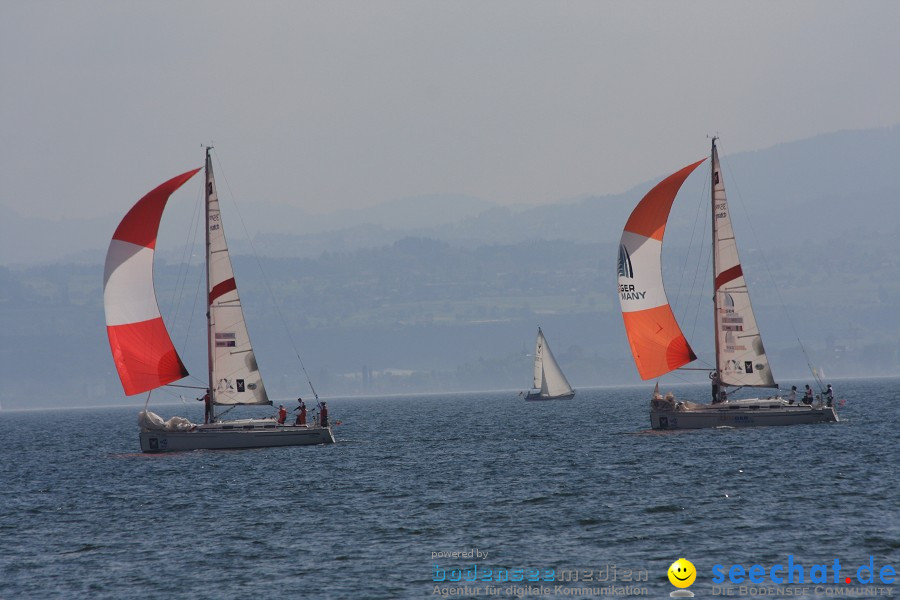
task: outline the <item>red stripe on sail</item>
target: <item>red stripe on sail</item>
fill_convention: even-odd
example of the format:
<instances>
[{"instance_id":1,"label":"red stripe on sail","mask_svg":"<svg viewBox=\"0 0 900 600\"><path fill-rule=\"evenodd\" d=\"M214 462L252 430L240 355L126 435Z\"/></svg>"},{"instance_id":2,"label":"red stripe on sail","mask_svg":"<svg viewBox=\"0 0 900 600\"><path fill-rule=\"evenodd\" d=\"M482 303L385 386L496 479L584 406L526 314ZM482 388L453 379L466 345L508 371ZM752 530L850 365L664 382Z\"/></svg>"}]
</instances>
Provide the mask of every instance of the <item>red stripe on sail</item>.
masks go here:
<instances>
[{"instance_id":1,"label":"red stripe on sail","mask_svg":"<svg viewBox=\"0 0 900 600\"><path fill-rule=\"evenodd\" d=\"M146 321L123 325L108 326L107 328L112 355L126 395L133 395L151 390L185 377L188 373L174 347L161 317Z\"/></svg>"},{"instance_id":2,"label":"red stripe on sail","mask_svg":"<svg viewBox=\"0 0 900 600\"><path fill-rule=\"evenodd\" d=\"M189 179L201 169L199 168L175 177L162 184L147 194L137 202L125 216L114 233L113 238L119 240L154 249L159 225L163 211L170 196Z\"/></svg>"},{"instance_id":3,"label":"red stripe on sail","mask_svg":"<svg viewBox=\"0 0 900 600\"><path fill-rule=\"evenodd\" d=\"M236 283L233 277L214 286L209 295L209 306L218 298L227 293L236 289Z\"/></svg>"},{"instance_id":4,"label":"red stripe on sail","mask_svg":"<svg viewBox=\"0 0 900 600\"><path fill-rule=\"evenodd\" d=\"M723 286L733 280L743 275L741 265L738 264L720 273L715 279L714 286L715 290L719 290Z\"/></svg>"},{"instance_id":5,"label":"red stripe on sail","mask_svg":"<svg viewBox=\"0 0 900 600\"><path fill-rule=\"evenodd\" d=\"M633 356L640 375L644 380L658 377L696 359L695 355L682 333L668 304L640 311L622 313Z\"/></svg>"},{"instance_id":6,"label":"red stripe on sail","mask_svg":"<svg viewBox=\"0 0 900 600\"><path fill-rule=\"evenodd\" d=\"M662 241L668 216L675 198L681 186L690 173L705 160L705 158L685 167L661 181L651 191L646 194L633 211L623 230Z\"/></svg>"}]
</instances>

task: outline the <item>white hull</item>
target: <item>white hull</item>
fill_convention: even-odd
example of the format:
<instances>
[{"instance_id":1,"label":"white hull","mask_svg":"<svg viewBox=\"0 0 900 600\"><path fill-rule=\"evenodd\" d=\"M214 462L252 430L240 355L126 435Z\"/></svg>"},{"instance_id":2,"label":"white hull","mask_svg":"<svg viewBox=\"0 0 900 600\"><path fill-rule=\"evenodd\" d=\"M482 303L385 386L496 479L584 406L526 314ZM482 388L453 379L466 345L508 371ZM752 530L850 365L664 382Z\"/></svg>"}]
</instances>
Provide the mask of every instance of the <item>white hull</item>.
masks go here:
<instances>
[{"instance_id":1,"label":"white hull","mask_svg":"<svg viewBox=\"0 0 900 600\"><path fill-rule=\"evenodd\" d=\"M659 400L652 401L650 415L652 429L693 429L723 427L775 426L837 422L838 418L833 407L827 406L789 405L780 398L774 399L756 399L749 401L728 402L714 405L699 405L691 403L671 403Z\"/></svg>"},{"instance_id":2,"label":"white hull","mask_svg":"<svg viewBox=\"0 0 900 600\"><path fill-rule=\"evenodd\" d=\"M572 398L575 394L575 389L570 392L565 394L553 396L546 395L542 395L539 393L528 393L525 397L525 401L542 401L559 400Z\"/></svg>"},{"instance_id":3,"label":"white hull","mask_svg":"<svg viewBox=\"0 0 900 600\"><path fill-rule=\"evenodd\" d=\"M238 449L325 444L336 443L330 427L277 425L272 421L235 421L200 426L188 431L166 431L141 429L139 437L142 452L150 452L185 451L203 449Z\"/></svg>"}]
</instances>

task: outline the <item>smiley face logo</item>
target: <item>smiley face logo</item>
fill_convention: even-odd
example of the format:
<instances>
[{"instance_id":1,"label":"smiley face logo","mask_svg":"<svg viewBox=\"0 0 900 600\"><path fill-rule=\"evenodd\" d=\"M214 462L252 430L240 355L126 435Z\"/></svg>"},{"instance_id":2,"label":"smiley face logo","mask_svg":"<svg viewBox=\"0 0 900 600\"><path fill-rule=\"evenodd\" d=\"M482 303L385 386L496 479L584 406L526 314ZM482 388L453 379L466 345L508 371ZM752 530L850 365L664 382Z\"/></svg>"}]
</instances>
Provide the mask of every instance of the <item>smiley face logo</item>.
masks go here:
<instances>
[{"instance_id":1,"label":"smiley face logo","mask_svg":"<svg viewBox=\"0 0 900 600\"><path fill-rule=\"evenodd\" d=\"M667 572L669 580L673 586L680 588L686 588L693 584L696 578L697 573L693 564L689 561L683 558L679 558L678 560L672 563Z\"/></svg>"}]
</instances>

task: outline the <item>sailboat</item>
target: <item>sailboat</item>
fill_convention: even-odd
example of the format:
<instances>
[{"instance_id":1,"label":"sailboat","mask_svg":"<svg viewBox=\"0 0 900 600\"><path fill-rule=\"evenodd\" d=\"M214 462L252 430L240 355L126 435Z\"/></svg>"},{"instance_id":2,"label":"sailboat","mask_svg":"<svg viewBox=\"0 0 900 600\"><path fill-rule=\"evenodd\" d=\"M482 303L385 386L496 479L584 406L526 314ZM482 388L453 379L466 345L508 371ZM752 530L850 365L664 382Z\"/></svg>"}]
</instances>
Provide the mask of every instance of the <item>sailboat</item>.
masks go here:
<instances>
[{"instance_id":1,"label":"sailboat","mask_svg":"<svg viewBox=\"0 0 900 600\"><path fill-rule=\"evenodd\" d=\"M534 355L534 369L533 388L526 394L525 399L530 401L564 399L570 398L575 395L575 391L571 386L562 372L548 344L540 327L539 326Z\"/></svg>"},{"instance_id":2,"label":"sailboat","mask_svg":"<svg viewBox=\"0 0 900 600\"><path fill-rule=\"evenodd\" d=\"M821 396L814 404L796 403L777 394L765 398L730 399L728 389L750 387L777 388L751 305L747 284L740 262L714 137L711 150L711 195L715 346L715 366L709 374L712 384L712 403L706 404L677 400L671 393L661 396L657 382L650 405L651 428L656 429L688 429L727 426L733 427L834 422L838 420L834 407ZM632 212L624 228L618 252L618 290L626 332L636 365L642 380L658 378L691 362L697 358L682 332L669 305L663 285L661 262L662 242L671 207L683 182L706 158L685 167L669 176L647 193Z\"/></svg>"},{"instance_id":3,"label":"sailboat","mask_svg":"<svg viewBox=\"0 0 900 600\"><path fill-rule=\"evenodd\" d=\"M143 452L179 451L201 449L230 449L334 443L333 433L327 423L306 425L284 425L271 418L223 421L222 416L237 405L271 405L252 349L223 228L209 148L207 148L205 167L206 263L208 378L205 424L195 424L183 417L173 417L166 421L146 408L138 414L140 447ZM106 258L104 278L104 305L110 348L125 394L131 396L164 387L189 375L174 346L161 316L153 283L153 261L158 231L162 215L170 196L201 169L197 168L170 179L141 198L124 217L113 235Z\"/></svg>"}]
</instances>

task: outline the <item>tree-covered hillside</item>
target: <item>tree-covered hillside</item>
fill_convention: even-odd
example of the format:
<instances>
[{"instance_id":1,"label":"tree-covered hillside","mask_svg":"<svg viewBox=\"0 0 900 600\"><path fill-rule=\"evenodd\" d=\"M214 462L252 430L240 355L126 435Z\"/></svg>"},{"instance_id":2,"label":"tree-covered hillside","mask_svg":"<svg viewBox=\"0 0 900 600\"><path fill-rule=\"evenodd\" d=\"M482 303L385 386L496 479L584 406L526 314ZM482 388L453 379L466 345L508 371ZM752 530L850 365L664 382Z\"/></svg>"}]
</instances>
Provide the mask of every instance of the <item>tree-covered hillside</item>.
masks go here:
<instances>
[{"instance_id":1,"label":"tree-covered hillside","mask_svg":"<svg viewBox=\"0 0 900 600\"><path fill-rule=\"evenodd\" d=\"M636 383L638 379L628 351L615 292L615 245L543 241L466 248L424 238L408 238L375 249L325 253L314 259L272 259L235 256L235 269L257 356L273 397L288 397L307 389L295 354L299 352L320 395L508 388L521 390L530 384L530 353L539 324L574 386ZM807 361L797 346L798 335L814 363L832 377L900 373L900 243L896 234L848 235L833 239L784 239L784 245L748 249L742 256L758 317L777 377L804 377ZM102 266L58 266L0 270L0 325L4 384L0 397L4 408L62 404L86 405L124 401L106 341L102 302ZM163 262L157 264L158 299L176 342L197 382L205 379L204 322L199 266L187 272ZM670 299L704 365L710 363L710 312L708 294L698 289L699 300L685 301L670 291ZM683 249L672 247L674 259L667 262L666 282L682 281Z\"/></svg>"}]
</instances>

